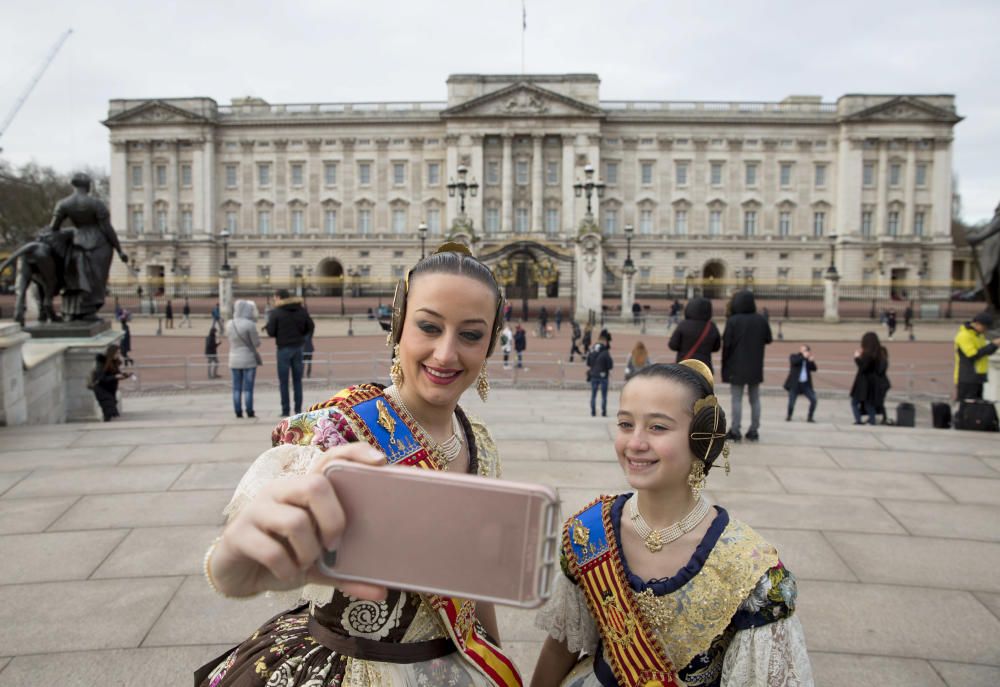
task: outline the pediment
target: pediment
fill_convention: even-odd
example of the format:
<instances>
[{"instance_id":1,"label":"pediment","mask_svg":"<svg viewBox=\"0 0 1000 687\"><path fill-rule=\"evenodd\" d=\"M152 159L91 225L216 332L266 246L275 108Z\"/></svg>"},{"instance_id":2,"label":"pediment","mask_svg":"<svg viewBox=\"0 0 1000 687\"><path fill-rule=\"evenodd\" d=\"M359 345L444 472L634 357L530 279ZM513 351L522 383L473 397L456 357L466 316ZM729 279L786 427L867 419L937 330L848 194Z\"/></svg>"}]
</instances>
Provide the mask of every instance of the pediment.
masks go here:
<instances>
[{"instance_id":1,"label":"pediment","mask_svg":"<svg viewBox=\"0 0 1000 687\"><path fill-rule=\"evenodd\" d=\"M470 100L443 111L441 117L586 117L590 118L603 116L603 111L599 108L527 82L518 82L502 89Z\"/></svg>"},{"instance_id":2,"label":"pediment","mask_svg":"<svg viewBox=\"0 0 1000 687\"><path fill-rule=\"evenodd\" d=\"M950 111L930 104L911 96L900 96L844 117L845 121L941 122L956 123L961 121L961 117Z\"/></svg>"},{"instance_id":3,"label":"pediment","mask_svg":"<svg viewBox=\"0 0 1000 687\"><path fill-rule=\"evenodd\" d=\"M128 124L188 124L206 122L206 118L160 100L151 100L125 111L119 113L105 120L104 124L110 126Z\"/></svg>"}]
</instances>

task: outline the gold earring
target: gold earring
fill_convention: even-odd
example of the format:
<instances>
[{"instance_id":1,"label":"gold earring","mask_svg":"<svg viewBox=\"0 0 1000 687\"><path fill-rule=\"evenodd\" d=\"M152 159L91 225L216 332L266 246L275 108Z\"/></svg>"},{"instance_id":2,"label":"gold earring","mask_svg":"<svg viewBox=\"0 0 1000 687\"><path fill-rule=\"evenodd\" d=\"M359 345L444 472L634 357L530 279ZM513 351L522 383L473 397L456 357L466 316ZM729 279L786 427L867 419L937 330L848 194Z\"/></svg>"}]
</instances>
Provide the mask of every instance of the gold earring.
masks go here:
<instances>
[{"instance_id":1,"label":"gold earring","mask_svg":"<svg viewBox=\"0 0 1000 687\"><path fill-rule=\"evenodd\" d=\"M485 360L477 379L477 391L483 402L486 402L490 390L490 386L487 369L487 364Z\"/></svg>"},{"instance_id":2,"label":"gold earring","mask_svg":"<svg viewBox=\"0 0 1000 687\"><path fill-rule=\"evenodd\" d=\"M692 491L693 496L696 500L700 498L701 492L704 488L706 479L703 462L700 460L694 460L692 466L688 479L688 484Z\"/></svg>"},{"instance_id":3,"label":"gold earring","mask_svg":"<svg viewBox=\"0 0 1000 687\"><path fill-rule=\"evenodd\" d=\"M403 379L403 371L399 356L399 346L397 343L393 349L393 356L389 374L393 384L397 389L402 387Z\"/></svg>"}]
</instances>

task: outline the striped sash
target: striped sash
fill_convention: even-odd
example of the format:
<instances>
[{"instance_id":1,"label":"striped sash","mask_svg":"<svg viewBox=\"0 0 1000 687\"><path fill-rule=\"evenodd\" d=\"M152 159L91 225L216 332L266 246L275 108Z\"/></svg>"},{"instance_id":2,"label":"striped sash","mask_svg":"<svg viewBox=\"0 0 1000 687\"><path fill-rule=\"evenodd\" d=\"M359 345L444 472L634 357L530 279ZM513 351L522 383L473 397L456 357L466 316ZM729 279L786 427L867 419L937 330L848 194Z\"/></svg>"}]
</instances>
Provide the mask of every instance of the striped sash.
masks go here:
<instances>
[{"instance_id":1,"label":"striped sash","mask_svg":"<svg viewBox=\"0 0 1000 687\"><path fill-rule=\"evenodd\" d=\"M613 529L610 516L614 496L602 496L567 521L564 526L563 545L570 571L582 590L601 635L609 663L620 685L624 687L678 687L679 683L672 664L641 613L624 573L621 561L613 544Z\"/></svg>"}]
</instances>

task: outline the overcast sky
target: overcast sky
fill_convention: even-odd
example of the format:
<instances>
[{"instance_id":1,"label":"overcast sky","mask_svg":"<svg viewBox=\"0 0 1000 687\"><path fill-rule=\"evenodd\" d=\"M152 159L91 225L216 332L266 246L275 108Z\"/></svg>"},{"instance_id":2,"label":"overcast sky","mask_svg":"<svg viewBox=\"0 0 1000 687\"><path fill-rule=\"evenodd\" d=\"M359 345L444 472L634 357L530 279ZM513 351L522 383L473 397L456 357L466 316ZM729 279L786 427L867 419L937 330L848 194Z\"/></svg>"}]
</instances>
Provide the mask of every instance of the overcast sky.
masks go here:
<instances>
[{"instance_id":1,"label":"overcast sky","mask_svg":"<svg viewBox=\"0 0 1000 687\"><path fill-rule=\"evenodd\" d=\"M521 70L521 0L344 1L339 0L126 2L50 0L8 1L0 17L0 119L5 117L64 29L75 31L0 141L1 156L17 164L33 159L65 171L84 164L109 168L108 130L101 125L111 98L209 96L224 104L235 96L254 95L272 102L326 102L386 100L445 100L447 76L452 73L515 73ZM957 125L954 162L967 221L989 219L1000 198L1000 38L1000 2L989 0L769 2L586 0L527 0L526 66L529 73L593 72L600 75L602 99L723 100L779 100L789 94L816 94L828 102L852 92L955 94L963 122Z\"/></svg>"}]
</instances>

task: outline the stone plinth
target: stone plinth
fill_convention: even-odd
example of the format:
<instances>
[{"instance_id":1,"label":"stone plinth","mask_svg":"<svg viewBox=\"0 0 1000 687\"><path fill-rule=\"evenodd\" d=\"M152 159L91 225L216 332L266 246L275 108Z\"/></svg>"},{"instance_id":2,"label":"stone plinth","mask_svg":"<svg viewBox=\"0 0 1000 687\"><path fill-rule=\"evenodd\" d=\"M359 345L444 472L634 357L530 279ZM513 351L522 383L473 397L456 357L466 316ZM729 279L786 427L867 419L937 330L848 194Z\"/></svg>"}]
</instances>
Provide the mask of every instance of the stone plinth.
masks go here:
<instances>
[{"instance_id":1,"label":"stone plinth","mask_svg":"<svg viewBox=\"0 0 1000 687\"><path fill-rule=\"evenodd\" d=\"M996 402L1000 402L1000 351L990 356L989 360L988 375L987 381L984 387L984 399Z\"/></svg>"},{"instance_id":2,"label":"stone plinth","mask_svg":"<svg viewBox=\"0 0 1000 687\"><path fill-rule=\"evenodd\" d=\"M833 323L839 322L839 275L835 272L827 271L824 280L824 321Z\"/></svg>"},{"instance_id":3,"label":"stone plinth","mask_svg":"<svg viewBox=\"0 0 1000 687\"><path fill-rule=\"evenodd\" d=\"M632 265L628 265L623 269L622 283L621 306L621 319L627 322L631 322L632 318L632 307L635 300L635 274L636 270Z\"/></svg>"},{"instance_id":4,"label":"stone plinth","mask_svg":"<svg viewBox=\"0 0 1000 687\"><path fill-rule=\"evenodd\" d=\"M105 319L86 321L79 320L75 321L53 322L40 323L23 327L23 331L35 339L50 339L54 338L65 339L71 339L90 338L110 329L111 325L110 321Z\"/></svg>"},{"instance_id":5,"label":"stone plinth","mask_svg":"<svg viewBox=\"0 0 1000 687\"><path fill-rule=\"evenodd\" d=\"M600 318L602 305L603 256L602 239L595 224L584 222L575 246L575 318L579 321L586 322L592 315L596 318Z\"/></svg>"},{"instance_id":6,"label":"stone plinth","mask_svg":"<svg viewBox=\"0 0 1000 687\"><path fill-rule=\"evenodd\" d=\"M233 274L230 269L222 268L219 272L219 299L220 315L223 321L227 321L232 318L233 312L233 290L232 286L233 278Z\"/></svg>"},{"instance_id":7,"label":"stone plinth","mask_svg":"<svg viewBox=\"0 0 1000 687\"><path fill-rule=\"evenodd\" d=\"M22 359L22 347L31 337L22 331L20 326L14 322L0 322L0 424L9 426L26 424L28 415L24 392L24 369Z\"/></svg>"}]
</instances>

